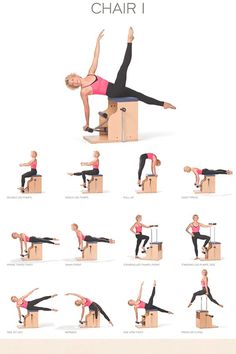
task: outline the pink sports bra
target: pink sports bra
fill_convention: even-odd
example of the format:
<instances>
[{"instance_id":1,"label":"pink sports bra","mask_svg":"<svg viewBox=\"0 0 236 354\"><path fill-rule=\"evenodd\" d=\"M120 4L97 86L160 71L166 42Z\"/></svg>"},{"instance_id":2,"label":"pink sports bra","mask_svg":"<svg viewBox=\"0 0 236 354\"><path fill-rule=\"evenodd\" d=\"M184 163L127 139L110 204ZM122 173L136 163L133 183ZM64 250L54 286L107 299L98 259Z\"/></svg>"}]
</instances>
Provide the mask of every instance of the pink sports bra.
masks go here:
<instances>
[{"instance_id":1,"label":"pink sports bra","mask_svg":"<svg viewBox=\"0 0 236 354\"><path fill-rule=\"evenodd\" d=\"M155 156L153 153L147 153L147 158L152 160Z\"/></svg>"},{"instance_id":2,"label":"pink sports bra","mask_svg":"<svg viewBox=\"0 0 236 354\"><path fill-rule=\"evenodd\" d=\"M94 162L92 166L94 170L95 169L99 169L99 161L98 160Z\"/></svg>"},{"instance_id":3,"label":"pink sports bra","mask_svg":"<svg viewBox=\"0 0 236 354\"><path fill-rule=\"evenodd\" d=\"M31 169L36 169L37 167L37 160L34 160L30 165Z\"/></svg>"},{"instance_id":4,"label":"pink sports bra","mask_svg":"<svg viewBox=\"0 0 236 354\"><path fill-rule=\"evenodd\" d=\"M81 231L79 235L76 233L77 237L79 240L80 241L85 239L85 237Z\"/></svg>"},{"instance_id":5,"label":"pink sports bra","mask_svg":"<svg viewBox=\"0 0 236 354\"><path fill-rule=\"evenodd\" d=\"M142 226L140 225L135 224L137 225L135 225L136 233L142 233Z\"/></svg>"},{"instance_id":6,"label":"pink sports bra","mask_svg":"<svg viewBox=\"0 0 236 354\"><path fill-rule=\"evenodd\" d=\"M30 236L29 238L26 234L24 237L24 238L26 242L29 242L30 240Z\"/></svg>"},{"instance_id":7,"label":"pink sports bra","mask_svg":"<svg viewBox=\"0 0 236 354\"><path fill-rule=\"evenodd\" d=\"M93 302L89 299L87 298L85 299L86 301L84 305L84 307L89 307L92 303Z\"/></svg>"},{"instance_id":8,"label":"pink sports bra","mask_svg":"<svg viewBox=\"0 0 236 354\"><path fill-rule=\"evenodd\" d=\"M200 231L200 225L196 226L192 225L192 232L195 233Z\"/></svg>"},{"instance_id":9,"label":"pink sports bra","mask_svg":"<svg viewBox=\"0 0 236 354\"><path fill-rule=\"evenodd\" d=\"M197 169L197 172L200 176L202 173L202 169Z\"/></svg>"},{"instance_id":10,"label":"pink sports bra","mask_svg":"<svg viewBox=\"0 0 236 354\"><path fill-rule=\"evenodd\" d=\"M145 302L141 301L140 302L138 305L138 308L140 308L144 309L146 304Z\"/></svg>"},{"instance_id":11,"label":"pink sports bra","mask_svg":"<svg viewBox=\"0 0 236 354\"><path fill-rule=\"evenodd\" d=\"M23 308L27 309L28 301L24 300L22 304L21 303L20 307Z\"/></svg>"},{"instance_id":12,"label":"pink sports bra","mask_svg":"<svg viewBox=\"0 0 236 354\"><path fill-rule=\"evenodd\" d=\"M106 95L108 84L109 82L106 80L96 75L92 74L88 74L88 76L93 76L95 77L95 81L91 84L83 87L83 88L91 86L92 90L92 93L95 94L102 95Z\"/></svg>"}]
</instances>

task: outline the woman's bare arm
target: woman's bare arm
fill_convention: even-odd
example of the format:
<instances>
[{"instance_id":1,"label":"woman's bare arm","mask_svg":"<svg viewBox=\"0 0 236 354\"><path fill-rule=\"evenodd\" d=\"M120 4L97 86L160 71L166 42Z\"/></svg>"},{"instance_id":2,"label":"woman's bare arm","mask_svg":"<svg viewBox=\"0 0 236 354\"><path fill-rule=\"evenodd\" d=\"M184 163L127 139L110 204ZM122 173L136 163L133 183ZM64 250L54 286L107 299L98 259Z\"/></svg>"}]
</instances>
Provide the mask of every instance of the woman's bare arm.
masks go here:
<instances>
[{"instance_id":1,"label":"woman's bare arm","mask_svg":"<svg viewBox=\"0 0 236 354\"><path fill-rule=\"evenodd\" d=\"M22 299L26 299L28 297L34 292L40 288L36 288L34 289L22 297Z\"/></svg>"},{"instance_id":2,"label":"woman's bare arm","mask_svg":"<svg viewBox=\"0 0 236 354\"><path fill-rule=\"evenodd\" d=\"M137 299L137 301L140 301L141 300L143 287L144 282L142 282L140 288L139 293Z\"/></svg>"},{"instance_id":3,"label":"woman's bare arm","mask_svg":"<svg viewBox=\"0 0 236 354\"><path fill-rule=\"evenodd\" d=\"M193 233L189 231L192 227L192 223L191 223L187 226L186 231L186 232L190 234L192 237L193 235Z\"/></svg>"},{"instance_id":4,"label":"woman's bare arm","mask_svg":"<svg viewBox=\"0 0 236 354\"><path fill-rule=\"evenodd\" d=\"M85 300L85 298L81 295L74 293L69 293L65 294L66 296L70 295L78 297L82 300Z\"/></svg>"},{"instance_id":5,"label":"woman's bare arm","mask_svg":"<svg viewBox=\"0 0 236 354\"><path fill-rule=\"evenodd\" d=\"M30 166L35 160L36 159L32 159L32 160L26 163L22 163L18 164L20 165L20 167L26 166Z\"/></svg>"},{"instance_id":6,"label":"woman's bare arm","mask_svg":"<svg viewBox=\"0 0 236 354\"><path fill-rule=\"evenodd\" d=\"M21 316L21 311L20 307L17 307L18 314L19 318L19 322L21 322L21 318L22 314Z\"/></svg>"},{"instance_id":7,"label":"woman's bare arm","mask_svg":"<svg viewBox=\"0 0 236 354\"><path fill-rule=\"evenodd\" d=\"M83 305L81 313L81 318L80 320L82 323L84 315L85 311L85 309Z\"/></svg>"},{"instance_id":8,"label":"woman's bare arm","mask_svg":"<svg viewBox=\"0 0 236 354\"><path fill-rule=\"evenodd\" d=\"M136 322L138 322L138 311L137 307L134 307L135 315Z\"/></svg>"},{"instance_id":9,"label":"woman's bare arm","mask_svg":"<svg viewBox=\"0 0 236 354\"><path fill-rule=\"evenodd\" d=\"M104 34L104 30L100 32L98 37L96 43L94 54L93 61L88 73L91 74L95 74L98 66L98 62L100 53L100 41Z\"/></svg>"},{"instance_id":10,"label":"woman's bare arm","mask_svg":"<svg viewBox=\"0 0 236 354\"><path fill-rule=\"evenodd\" d=\"M89 102L88 97L90 91L86 89L82 89L80 95L81 95L82 103L83 101L84 111L85 115L86 125L89 126L90 112Z\"/></svg>"},{"instance_id":11,"label":"woman's bare arm","mask_svg":"<svg viewBox=\"0 0 236 354\"><path fill-rule=\"evenodd\" d=\"M200 178L196 168L193 168L192 171L194 173L195 177L195 184L198 186L200 182Z\"/></svg>"},{"instance_id":12,"label":"woman's bare arm","mask_svg":"<svg viewBox=\"0 0 236 354\"><path fill-rule=\"evenodd\" d=\"M94 161L87 162L83 162L82 161L81 166L91 166L98 161L97 160L97 159L92 160Z\"/></svg>"},{"instance_id":13,"label":"woman's bare arm","mask_svg":"<svg viewBox=\"0 0 236 354\"><path fill-rule=\"evenodd\" d=\"M205 224L199 223L200 226L204 228L208 228L213 227L211 225L207 225Z\"/></svg>"},{"instance_id":14,"label":"woman's bare arm","mask_svg":"<svg viewBox=\"0 0 236 354\"><path fill-rule=\"evenodd\" d=\"M132 225L130 229L130 230L132 233L136 234L135 228L136 224L136 223Z\"/></svg>"}]
</instances>

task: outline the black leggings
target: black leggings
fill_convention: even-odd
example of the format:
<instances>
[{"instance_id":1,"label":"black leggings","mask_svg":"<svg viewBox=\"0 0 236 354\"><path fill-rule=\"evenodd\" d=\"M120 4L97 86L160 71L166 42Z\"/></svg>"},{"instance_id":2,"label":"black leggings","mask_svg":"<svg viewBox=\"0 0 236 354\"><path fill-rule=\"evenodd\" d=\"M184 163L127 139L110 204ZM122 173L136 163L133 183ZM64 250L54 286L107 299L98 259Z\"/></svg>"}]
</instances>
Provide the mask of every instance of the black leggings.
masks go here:
<instances>
[{"instance_id":1,"label":"black leggings","mask_svg":"<svg viewBox=\"0 0 236 354\"><path fill-rule=\"evenodd\" d=\"M137 257L139 250L139 248L142 241L144 240L143 246L144 248L147 243L149 239L149 236L142 235L141 232L140 234L136 234L137 243L136 244L135 254Z\"/></svg>"},{"instance_id":2,"label":"black leggings","mask_svg":"<svg viewBox=\"0 0 236 354\"><path fill-rule=\"evenodd\" d=\"M223 174L227 174L227 171L222 169L212 170L207 169L203 169L202 171L202 175L207 176L212 175Z\"/></svg>"},{"instance_id":3,"label":"black leggings","mask_svg":"<svg viewBox=\"0 0 236 354\"><path fill-rule=\"evenodd\" d=\"M21 187L23 188L25 184L25 179L33 176L37 175L37 170L35 169L31 169L31 171L27 172L21 176Z\"/></svg>"},{"instance_id":4,"label":"black leggings","mask_svg":"<svg viewBox=\"0 0 236 354\"><path fill-rule=\"evenodd\" d=\"M146 154L142 154L140 157L139 162L138 177L139 181L141 178L142 172L145 165L146 161L148 157L149 156L145 153Z\"/></svg>"},{"instance_id":5,"label":"black leggings","mask_svg":"<svg viewBox=\"0 0 236 354\"><path fill-rule=\"evenodd\" d=\"M193 233L194 235L194 237L192 237L192 241L193 243L196 256L198 257L198 248L197 241L198 239L202 240L206 240L205 241L203 245L203 247L206 247L210 240L210 237L205 235L202 235L198 232Z\"/></svg>"},{"instance_id":6,"label":"black leggings","mask_svg":"<svg viewBox=\"0 0 236 354\"><path fill-rule=\"evenodd\" d=\"M112 98L121 97L134 97L143 102L147 104L154 105L163 106L164 102L145 95L141 93L131 89L125 86L126 85L127 73L128 67L131 61L132 53L132 43L128 43L123 62L119 70L114 84L109 82L106 94L107 96Z\"/></svg>"},{"instance_id":7,"label":"black leggings","mask_svg":"<svg viewBox=\"0 0 236 354\"><path fill-rule=\"evenodd\" d=\"M101 307L101 306L96 303L97 302L91 302L93 303L89 306L89 310L92 311L96 312L95 313L95 317L97 320L98 316L98 312L100 312L109 323L110 321L110 319Z\"/></svg>"},{"instance_id":8,"label":"black leggings","mask_svg":"<svg viewBox=\"0 0 236 354\"><path fill-rule=\"evenodd\" d=\"M37 305L39 302L50 299L52 297L50 296L46 296L44 297L30 301L28 302L27 306L27 310L32 311L41 311L39 310L46 311L51 311L51 309L50 308L42 307L34 306Z\"/></svg>"},{"instance_id":9,"label":"black leggings","mask_svg":"<svg viewBox=\"0 0 236 354\"><path fill-rule=\"evenodd\" d=\"M99 171L98 169L95 169L91 170L87 170L75 173L73 174L76 176L82 176L84 184L86 184L86 175L94 176L95 175L99 175Z\"/></svg>"},{"instance_id":10,"label":"black leggings","mask_svg":"<svg viewBox=\"0 0 236 354\"><path fill-rule=\"evenodd\" d=\"M30 237L29 241L33 243L44 243L55 244L53 241L52 243L53 239L54 238L43 237L45 238L40 238L33 236L31 237Z\"/></svg>"},{"instance_id":11,"label":"black leggings","mask_svg":"<svg viewBox=\"0 0 236 354\"><path fill-rule=\"evenodd\" d=\"M194 302L197 296L201 296L206 294L206 290L204 287L203 289L194 293L192 297L191 302L192 303ZM219 305L219 303L212 297L209 286L208 289L208 293L207 297L210 298L208 299L217 305Z\"/></svg>"},{"instance_id":12,"label":"black leggings","mask_svg":"<svg viewBox=\"0 0 236 354\"><path fill-rule=\"evenodd\" d=\"M170 312L153 305L153 301L155 294L155 287L153 287L152 293L148 302L148 303L145 304L145 308L147 311L151 311L153 310L162 312L166 313Z\"/></svg>"},{"instance_id":13,"label":"black leggings","mask_svg":"<svg viewBox=\"0 0 236 354\"><path fill-rule=\"evenodd\" d=\"M86 235L84 239L84 241L89 242L100 242L109 243L110 241L109 239L102 237L98 238L88 235Z\"/></svg>"}]
</instances>

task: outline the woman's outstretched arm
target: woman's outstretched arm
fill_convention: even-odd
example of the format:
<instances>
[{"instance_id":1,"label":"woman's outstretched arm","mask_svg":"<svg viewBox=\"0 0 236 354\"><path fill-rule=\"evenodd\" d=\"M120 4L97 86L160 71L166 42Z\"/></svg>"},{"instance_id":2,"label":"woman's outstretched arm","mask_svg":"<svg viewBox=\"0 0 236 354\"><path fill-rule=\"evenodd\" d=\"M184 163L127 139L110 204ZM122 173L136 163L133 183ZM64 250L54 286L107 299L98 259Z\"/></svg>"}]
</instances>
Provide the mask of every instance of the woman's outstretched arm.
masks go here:
<instances>
[{"instance_id":1,"label":"woman's outstretched arm","mask_svg":"<svg viewBox=\"0 0 236 354\"><path fill-rule=\"evenodd\" d=\"M137 299L137 301L140 301L142 296L142 291L144 282L142 282L140 288L139 293Z\"/></svg>"},{"instance_id":2,"label":"woman's outstretched arm","mask_svg":"<svg viewBox=\"0 0 236 354\"><path fill-rule=\"evenodd\" d=\"M93 61L88 73L91 74L95 74L97 69L98 63L100 52L100 41L104 34L104 30L100 32L96 42L96 45L94 53Z\"/></svg>"},{"instance_id":3,"label":"woman's outstretched arm","mask_svg":"<svg viewBox=\"0 0 236 354\"><path fill-rule=\"evenodd\" d=\"M78 294L74 293L68 293L64 295L66 295L66 296L70 295L78 297L82 300L86 299L82 296Z\"/></svg>"},{"instance_id":4,"label":"woman's outstretched arm","mask_svg":"<svg viewBox=\"0 0 236 354\"><path fill-rule=\"evenodd\" d=\"M36 288L34 289L22 297L24 299L25 299L30 296L33 292L39 289L40 288Z\"/></svg>"},{"instance_id":5,"label":"woman's outstretched arm","mask_svg":"<svg viewBox=\"0 0 236 354\"><path fill-rule=\"evenodd\" d=\"M20 163L19 165L20 167L24 167L25 165L25 167L30 166L31 166L31 165L35 160L36 159L32 159L32 160L26 163Z\"/></svg>"}]
</instances>

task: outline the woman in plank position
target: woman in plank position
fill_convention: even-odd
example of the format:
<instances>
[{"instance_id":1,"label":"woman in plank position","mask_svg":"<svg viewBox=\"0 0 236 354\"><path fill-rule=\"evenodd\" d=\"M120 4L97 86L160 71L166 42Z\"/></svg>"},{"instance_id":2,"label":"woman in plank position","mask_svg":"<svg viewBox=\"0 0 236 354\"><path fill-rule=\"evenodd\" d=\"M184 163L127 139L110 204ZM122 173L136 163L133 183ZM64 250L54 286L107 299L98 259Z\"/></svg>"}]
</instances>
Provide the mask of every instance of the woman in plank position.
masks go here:
<instances>
[{"instance_id":1,"label":"woman in plank position","mask_svg":"<svg viewBox=\"0 0 236 354\"><path fill-rule=\"evenodd\" d=\"M56 294L49 296L42 297L34 300L31 300L27 301L26 299L33 293L37 290L39 289L37 288L34 289L25 295L21 297L12 296L11 299L12 302L16 304L16 307L18 311L19 321L19 323L22 323L21 318L21 317L25 318L24 317L21 313L21 308L25 309L29 311L52 311L57 312L58 310L45 307L35 306L39 303L46 300L53 298L57 296L57 294Z\"/></svg>"},{"instance_id":2,"label":"woman in plank position","mask_svg":"<svg viewBox=\"0 0 236 354\"><path fill-rule=\"evenodd\" d=\"M193 219L193 223L192 221L187 227L185 231L191 235L195 253L196 257L195 260L197 260L199 259L198 254L198 238L199 240L203 240L205 241L202 247L202 253L205 254L206 254L207 250L207 246L210 240L210 236L200 234L200 228L209 228L213 226L211 225L207 225L200 223L199 222L199 216L195 214L192 218Z\"/></svg>"},{"instance_id":3,"label":"woman in plank position","mask_svg":"<svg viewBox=\"0 0 236 354\"><path fill-rule=\"evenodd\" d=\"M168 311L154 305L153 304L154 297L155 295L156 285L156 281L154 281L153 288L151 295L147 304L145 302L141 300L143 287L144 282L142 282L138 296L136 300L132 300L132 299L128 301L128 305L133 307L135 312L135 314L136 324L140 324L138 316L138 310L140 309L144 309L147 311L158 311L169 314L174 314L170 311Z\"/></svg>"},{"instance_id":4,"label":"woman in plank position","mask_svg":"<svg viewBox=\"0 0 236 354\"><path fill-rule=\"evenodd\" d=\"M26 234L22 233L13 232L11 236L12 236L13 239L18 239L20 242L20 248L21 252L20 256L23 257L27 256L28 252L28 248L27 243L31 242L32 243L45 243L55 245L60 245L59 241L57 238L53 238L45 237L41 238L33 236L27 236ZM24 253L25 251L25 255Z\"/></svg>"},{"instance_id":5,"label":"woman in plank position","mask_svg":"<svg viewBox=\"0 0 236 354\"><path fill-rule=\"evenodd\" d=\"M200 176L207 176L223 174L224 175L231 175L234 173L230 170L219 169L215 170L209 169L203 168L205 169L200 169L195 167L185 166L184 168L184 172L189 173L193 173L195 177L195 181L194 185L198 188L200 187Z\"/></svg>"},{"instance_id":6,"label":"woman in plank position","mask_svg":"<svg viewBox=\"0 0 236 354\"><path fill-rule=\"evenodd\" d=\"M202 272L202 276L201 285L202 289L201 290L194 293L190 302L188 306L189 307L192 305L198 295L199 296L206 295L209 299L210 301L223 308L223 305L220 304L212 297L210 289L208 285L208 271L204 269Z\"/></svg>"},{"instance_id":7,"label":"woman in plank position","mask_svg":"<svg viewBox=\"0 0 236 354\"><path fill-rule=\"evenodd\" d=\"M17 188L22 192L24 192L25 181L27 177L28 178L29 178L33 176L37 175L37 152L35 151L31 151L31 160L28 162L24 163L20 163L19 166L22 167L28 167L28 165L31 169L31 170L25 173L21 176L21 187Z\"/></svg>"},{"instance_id":8,"label":"woman in plank position","mask_svg":"<svg viewBox=\"0 0 236 354\"><path fill-rule=\"evenodd\" d=\"M147 159L151 160L151 173L157 177L156 168L161 165L161 162L154 153L145 153L140 156L139 161L138 179L138 184L140 188L142 186L141 181L142 172L143 170Z\"/></svg>"},{"instance_id":9,"label":"woman in plank position","mask_svg":"<svg viewBox=\"0 0 236 354\"><path fill-rule=\"evenodd\" d=\"M113 324L110 319L101 307L100 305L93 301L78 294L74 293L67 293L66 296L70 295L78 297L79 299L75 301L75 305L78 306L82 306L82 310L80 322L82 325L85 323L83 320L85 312L85 308L88 307L89 309L89 311L93 311L95 312L95 316L96 320L98 317L98 313L101 313L111 326L113 326Z\"/></svg>"},{"instance_id":10,"label":"woman in plank position","mask_svg":"<svg viewBox=\"0 0 236 354\"><path fill-rule=\"evenodd\" d=\"M90 170L85 170L80 172L72 173L68 173L68 175L73 176L82 176L83 182L82 186L85 188L87 187L86 184L86 175L93 176L99 175L99 160L100 154L98 151L94 151L93 156L93 160L89 162L83 162L82 161L81 166L90 166L93 168Z\"/></svg>"},{"instance_id":11,"label":"woman in plank position","mask_svg":"<svg viewBox=\"0 0 236 354\"><path fill-rule=\"evenodd\" d=\"M78 240L79 245L78 249L82 252L84 251L84 241L87 242L99 242L113 244L116 242L112 239L110 239L102 237L99 238L88 235L84 235L79 229L78 225L74 223L71 226L72 231L74 231Z\"/></svg>"},{"instance_id":12,"label":"woman in plank position","mask_svg":"<svg viewBox=\"0 0 236 354\"><path fill-rule=\"evenodd\" d=\"M143 240L142 253L146 253L146 249L145 247L149 240L149 236L143 235L142 230L144 228L149 228L152 226L147 226L142 223L142 217L141 215L137 215L136 218L136 222L131 226L130 231L134 234L135 234L137 240L136 244L135 253L135 258L139 258L138 255L140 246Z\"/></svg>"},{"instance_id":13,"label":"woman in plank position","mask_svg":"<svg viewBox=\"0 0 236 354\"><path fill-rule=\"evenodd\" d=\"M65 82L68 88L73 89L81 88L81 97L84 107L86 125L82 128L86 131L91 131L91 128L89 128L90 110L89 103L88 99L89 95L93 95L97 94L101 95L105 95L111 98L120 97L134 97L143 102L147 104L161 106L165 109L176 109L172 104L149 97L141 93L127 87L126 86L127 71L131 61L132 53L132 44L134 37L133 30L130 26L128 33L128 42L123 62L118 72L116 79L114 83L109 82L95 74L97 69L100 51L100 41L104 34L104 30L100 33L97 39L94 55L93 61L91 66L86 77L83 78L75 73L71 74L66 77Z\"/></svg>"}]
</instances>

